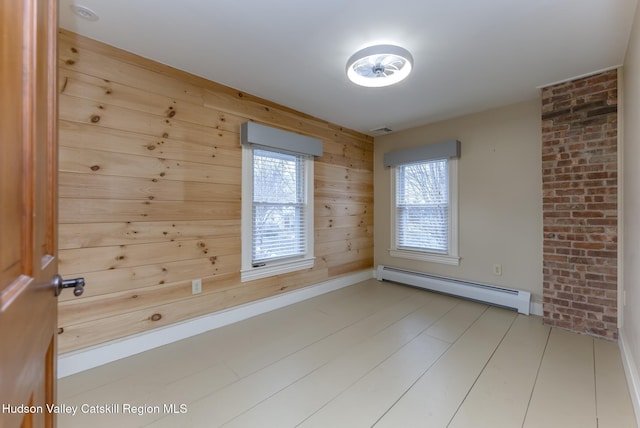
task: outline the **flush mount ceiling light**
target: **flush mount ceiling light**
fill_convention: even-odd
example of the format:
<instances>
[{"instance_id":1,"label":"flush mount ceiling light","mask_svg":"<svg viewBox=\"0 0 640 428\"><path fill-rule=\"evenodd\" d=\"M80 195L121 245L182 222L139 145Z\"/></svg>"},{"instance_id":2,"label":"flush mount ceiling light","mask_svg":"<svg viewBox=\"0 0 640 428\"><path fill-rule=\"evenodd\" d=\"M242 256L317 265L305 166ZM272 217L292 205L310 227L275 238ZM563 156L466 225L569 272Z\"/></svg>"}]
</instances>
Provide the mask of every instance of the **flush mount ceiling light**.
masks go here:
<instances>
[{"instance_id":1,"label":"flush mount ceiling light","mask_svg":"<svg viewBox=\"0 0 640 428\"><path fill-rule=\"evenodd\" d=\"M97 21L99 18L97 14L92 10L84 6L72 4L70 7L71 11L76 15L81 18L90 21Z\"/></svg>"},{"instance_id":2,"label":"flush mount ceiling light","mask_svg":"<svg viewBox=\"0 0 640 428\"><path fill-rule=\"evenodd\" d=\"M380 87L392 85L401 81L407 77L410 73L412 68L413 58L407 50L398 46L390 45L376 45L361 50L357 52L348 60L346 69L347 75L351 81L359 85L369 87Z\"/></svg>"}]
</instances>

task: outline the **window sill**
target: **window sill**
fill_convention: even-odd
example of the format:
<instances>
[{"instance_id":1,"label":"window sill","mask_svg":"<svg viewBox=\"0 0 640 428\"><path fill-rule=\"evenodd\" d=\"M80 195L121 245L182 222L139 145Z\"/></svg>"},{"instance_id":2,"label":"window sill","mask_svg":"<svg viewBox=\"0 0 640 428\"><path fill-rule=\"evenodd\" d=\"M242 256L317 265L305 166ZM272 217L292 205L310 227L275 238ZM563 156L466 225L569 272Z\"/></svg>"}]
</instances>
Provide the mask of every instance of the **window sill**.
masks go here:
<instances>
[{"instance_id":1,"label":"window sill","mask_svg":"<svg viewBox=\"0 0 640 428\"><path fill-rule=\"evenodd\" d=\"M407 259L423 261L443 264L456 266L460 266L460 257L443 254L430 253L422 252L392 249L388 251L392 257L403 258Z\"/></svg>"},{"instance_id":2,"label":"window sill","mask_svg":"<svg viewBox=\"0 0 640 428\"><path fill-rule=\"evenodd\" d=\"M245 282L264 278L305 269L309 269L313 267L315 258L314 257L308 258L274 264L268 264L265 266L258 267L241 270L241 282Z\"/></svg>"}]
</instances>

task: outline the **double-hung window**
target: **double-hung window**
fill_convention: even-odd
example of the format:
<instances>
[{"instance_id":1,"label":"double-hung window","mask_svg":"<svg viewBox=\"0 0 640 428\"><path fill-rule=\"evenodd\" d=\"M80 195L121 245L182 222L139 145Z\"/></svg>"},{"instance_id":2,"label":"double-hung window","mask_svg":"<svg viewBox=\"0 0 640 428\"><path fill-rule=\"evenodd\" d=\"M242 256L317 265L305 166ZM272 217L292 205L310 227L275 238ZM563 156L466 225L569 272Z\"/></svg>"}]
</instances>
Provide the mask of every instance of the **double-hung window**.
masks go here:
<instances>
[{"instance_id":1,"label":"double-hung window","mask_svg":"<svg viewBox=\"0 0 640 428\"><path fill-rule=\"evenodd\" d=\"M459 264L457 237L457 158L459 154L459 142L452 141L437 145L425 146L419 148L390 152L385 155L385 165L390 166L392 170L391 256L456 265Z\"/></svg>"},{"instance_id":2,"label":"double-hung window","mask_svg":"<svg viewBox=\"0 0 640 428\"><path fill-rule=\"evenodd\" d=\"M313 247L313 156L321 152L321 141L249 122L248 122L241 129L243 156L242 207L242 261L241 280L246 281L313 267L314 262ZM312 143L309 147L303 143Z\"/></svg>"},{"instance_id":3,"label":"double-hung window","mask_svg":"<svg viewBox=\"0 0 640 428\"><path fill-rule=\"evenodd\" d=\"M252 265L260 265L266 262L304 256L308 239L306 226L309 221L307 210L306 168L307 156L257 148L252 149L253 168L252 225Z\"/></svg>"}]
</instances>

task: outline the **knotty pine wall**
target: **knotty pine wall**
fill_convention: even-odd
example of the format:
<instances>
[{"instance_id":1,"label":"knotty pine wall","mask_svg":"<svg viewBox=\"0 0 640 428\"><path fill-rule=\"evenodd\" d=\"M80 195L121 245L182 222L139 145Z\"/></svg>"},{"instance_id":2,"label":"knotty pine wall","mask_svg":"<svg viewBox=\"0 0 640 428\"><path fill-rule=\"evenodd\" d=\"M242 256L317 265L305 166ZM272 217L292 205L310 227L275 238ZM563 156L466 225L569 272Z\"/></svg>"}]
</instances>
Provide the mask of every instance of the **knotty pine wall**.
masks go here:
<instances>
[{"instance_id":1,"label":"knotty pine wall","mask_svg":"<svg viewBox=\"0 0 640 428\"><path fill-rule=\"evenodd\" d=\"M372 138L89 39L61 29L59 37L59 269L64 278L85 277L85 294L77 299L70 291L62 294L59 301L59 352L63 353L174 323L373 267L373 142ZM239 136L240 123L249 120L323 139L325 155L315 160L315 264L313 269L245 283L240 283L241 150ZM202 294L191 295L191 279L202 278Z\"/></svg>"}]
</instances>

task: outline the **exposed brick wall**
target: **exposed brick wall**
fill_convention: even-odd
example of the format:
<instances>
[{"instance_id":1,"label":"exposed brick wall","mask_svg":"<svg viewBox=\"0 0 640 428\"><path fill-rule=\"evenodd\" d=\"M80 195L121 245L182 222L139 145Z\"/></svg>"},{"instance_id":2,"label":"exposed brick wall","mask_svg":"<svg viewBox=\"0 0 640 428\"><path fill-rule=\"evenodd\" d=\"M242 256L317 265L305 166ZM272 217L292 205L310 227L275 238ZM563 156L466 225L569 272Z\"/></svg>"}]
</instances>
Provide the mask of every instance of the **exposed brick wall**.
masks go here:
<instances>
[{"instance_id":1,"label":"exposed brick wall","mask_svg":"<svg viewBox=\"0 0 640 428\"><path fill-rule=\"evenodd\" d=\"M543 252L543 307L545 324L613 340L617 340L617 69L542 89L542 154L544 247Z\"/></svg>"}]
</instances>

